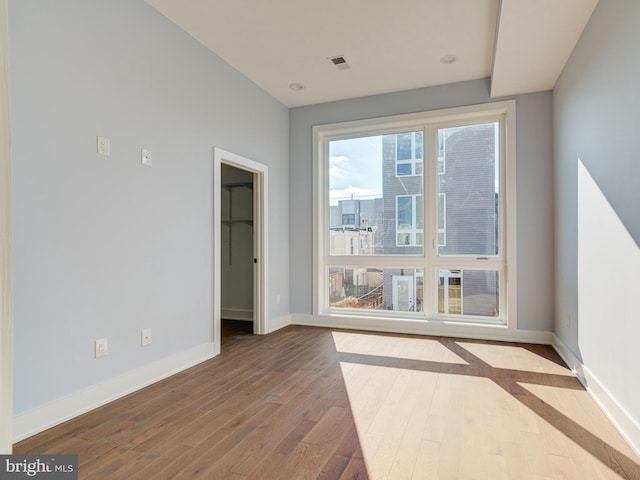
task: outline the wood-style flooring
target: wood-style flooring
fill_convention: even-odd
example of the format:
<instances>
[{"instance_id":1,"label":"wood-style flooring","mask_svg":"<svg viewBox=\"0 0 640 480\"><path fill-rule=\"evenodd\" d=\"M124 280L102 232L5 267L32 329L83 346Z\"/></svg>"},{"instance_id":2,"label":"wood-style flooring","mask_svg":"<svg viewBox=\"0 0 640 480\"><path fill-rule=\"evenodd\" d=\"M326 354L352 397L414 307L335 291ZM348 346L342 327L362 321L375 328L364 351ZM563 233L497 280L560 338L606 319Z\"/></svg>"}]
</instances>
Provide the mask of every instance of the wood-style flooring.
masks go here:
<instances>
[{"instance_id":1,"label":"wood-style flooring","mask_svg":"<svg viewBox=\"0 0 640 480\"><path fill-rule=\"evenodd\" d=\"M331 329L291 326L266 336L253 336L241 322L225 322L220 356L16 444L14 453L79 454L79 479L258 479L263 480L290 479L438 479L640 479L640 459L634 454L551 347L444 338L358 332Z\"/></svg>"}]
</instances>

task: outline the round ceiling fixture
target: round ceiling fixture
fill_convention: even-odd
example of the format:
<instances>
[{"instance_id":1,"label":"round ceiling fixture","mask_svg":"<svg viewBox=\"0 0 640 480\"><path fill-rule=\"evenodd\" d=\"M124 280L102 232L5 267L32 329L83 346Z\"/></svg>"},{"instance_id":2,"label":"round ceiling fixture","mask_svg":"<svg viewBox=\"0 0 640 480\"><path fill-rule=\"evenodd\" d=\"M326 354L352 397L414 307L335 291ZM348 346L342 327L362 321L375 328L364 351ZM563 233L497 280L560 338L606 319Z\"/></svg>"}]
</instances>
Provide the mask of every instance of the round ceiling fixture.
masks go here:
<instances>
[{"instance_id":1,"label":"round ceiling fixture","mask_svg":"<svg viewBox=\"0 0 640 480\"><path fill-rule=\"evenodd\" d=\"M451 64L457 61L458 57L456 55L452 54L448 54L442 57L441 56L440 62L443 64Z\"/></svg>"},{"instance_id":2,"label":"round ceiling fixture","mask_svg":"<svg viewBox=\"0 0 640 480\"><path fill-rule=\"evenodd\" d=\"M296 82L294 82L289 84L289 88L295 91L299 91L304 89L304 85L300 83Z\"/></svg>"}]
</instances>

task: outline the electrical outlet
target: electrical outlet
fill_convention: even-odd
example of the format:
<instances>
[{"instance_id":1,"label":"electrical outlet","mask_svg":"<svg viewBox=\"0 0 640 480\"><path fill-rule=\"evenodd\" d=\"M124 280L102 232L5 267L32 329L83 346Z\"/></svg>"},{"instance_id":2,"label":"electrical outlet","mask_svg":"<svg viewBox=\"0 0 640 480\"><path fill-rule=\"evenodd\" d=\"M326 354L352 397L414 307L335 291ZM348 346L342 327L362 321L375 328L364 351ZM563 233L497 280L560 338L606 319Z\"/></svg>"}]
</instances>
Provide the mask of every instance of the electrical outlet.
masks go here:
<instances>
[{"instance_id":1,"label":"electrical outlet","mask_svg":"<svg viewBox=\"0 0 640 480\"><path fill-rule=\"evenodd\" d=\"M152 152L149 150L143 148L141 151L141 162L143 165L150 166L152 165Z\"/></svg>"},{"instance_id":2,"label":"electrical outlet","mask_svg":"<svg viewBox=\"0 0 640 480\"><path fill-rule=\"evenodd\" d=\"M107 138L98 136L97 139L97 153L104 156L109 156L110 154L110 140Z\"/></svg>"},{"instance_id":3,"label":"electrical outlet","mask_svg":"<svg viewBox=\"0 0 640 480\"><path fill-rule=\"evenodd\" d=\"M152 332L150 328L146 329L141 330L141 346L146 346L151 344L152 342Z\"/></svg>"},{"instance_id":4,"label":"electrical outlet","mask_svg":"<svg viewBox=\"0 0 640 480\"><path fill-rule=\"evenodd\" d=\"M96 340L95 343L95 358L105 357L108 353L108 339L106 338L101 338L103 339Z\"/></svg>"}]
</instances>

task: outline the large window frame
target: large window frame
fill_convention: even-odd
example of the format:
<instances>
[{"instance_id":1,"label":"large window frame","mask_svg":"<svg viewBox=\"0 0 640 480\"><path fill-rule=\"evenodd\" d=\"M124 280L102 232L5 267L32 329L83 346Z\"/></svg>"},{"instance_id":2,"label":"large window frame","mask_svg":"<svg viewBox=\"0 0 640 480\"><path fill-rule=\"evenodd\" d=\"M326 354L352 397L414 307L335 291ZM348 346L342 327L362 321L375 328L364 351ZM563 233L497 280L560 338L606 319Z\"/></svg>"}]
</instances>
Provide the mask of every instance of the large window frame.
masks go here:
<instances>
[{"instance_id":1,"label":"large window frame","mask_svg":"<svg viewBox=\"0 0 640 480\"><path fill-rule=\"evenodd\" d=\"M517 328L516 241L515 100L485 104L318 126L313 126L314 152L314 223L317 227L314 236L314 270L313 305L314 315L325 318L325 323L340 325L338 319L350 317L359 325L386 325L389 329L401 322L415 326L416 322L426 325L437 323ZM371 135L382 135L417 130L424 130L423 163L424 195L424 249L422 254L410 255L329 255L329 141ZM437 129L499 121L499 229L498 236L500 247L499 254L494 256L438 255L439 237L442 227L431 221L438 216L437 180L444 170L444 162L437 139ZM329 306L329 268L349 266L356 268L419 269L424 271L425 306L420 313L383 310L336 309ZM498 271L499 286L498 315L490 317L454 315L438 312L438 295L439 271L452 270Z\"/></svg>"}]
</instances>

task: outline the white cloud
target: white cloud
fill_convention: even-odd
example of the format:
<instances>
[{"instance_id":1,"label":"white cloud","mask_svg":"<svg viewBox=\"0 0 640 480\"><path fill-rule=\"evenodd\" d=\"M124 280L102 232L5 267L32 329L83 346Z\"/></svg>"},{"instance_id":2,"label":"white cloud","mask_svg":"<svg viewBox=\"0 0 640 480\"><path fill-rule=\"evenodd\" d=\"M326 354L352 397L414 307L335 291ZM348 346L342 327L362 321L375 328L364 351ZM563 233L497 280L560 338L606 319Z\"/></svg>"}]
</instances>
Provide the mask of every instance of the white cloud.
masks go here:
<instances>
[{"instance_id":1,"label":"white cloud","mask_svg":"<svg viewBox=\"0 0 640 480\"><path fill-rule=\"evenodd\" d=\"M335 178L342 177L347 172L343 169L335 166L331 166L329 169L329 173L330 177Z\"/></svg>"}]
</instances>

